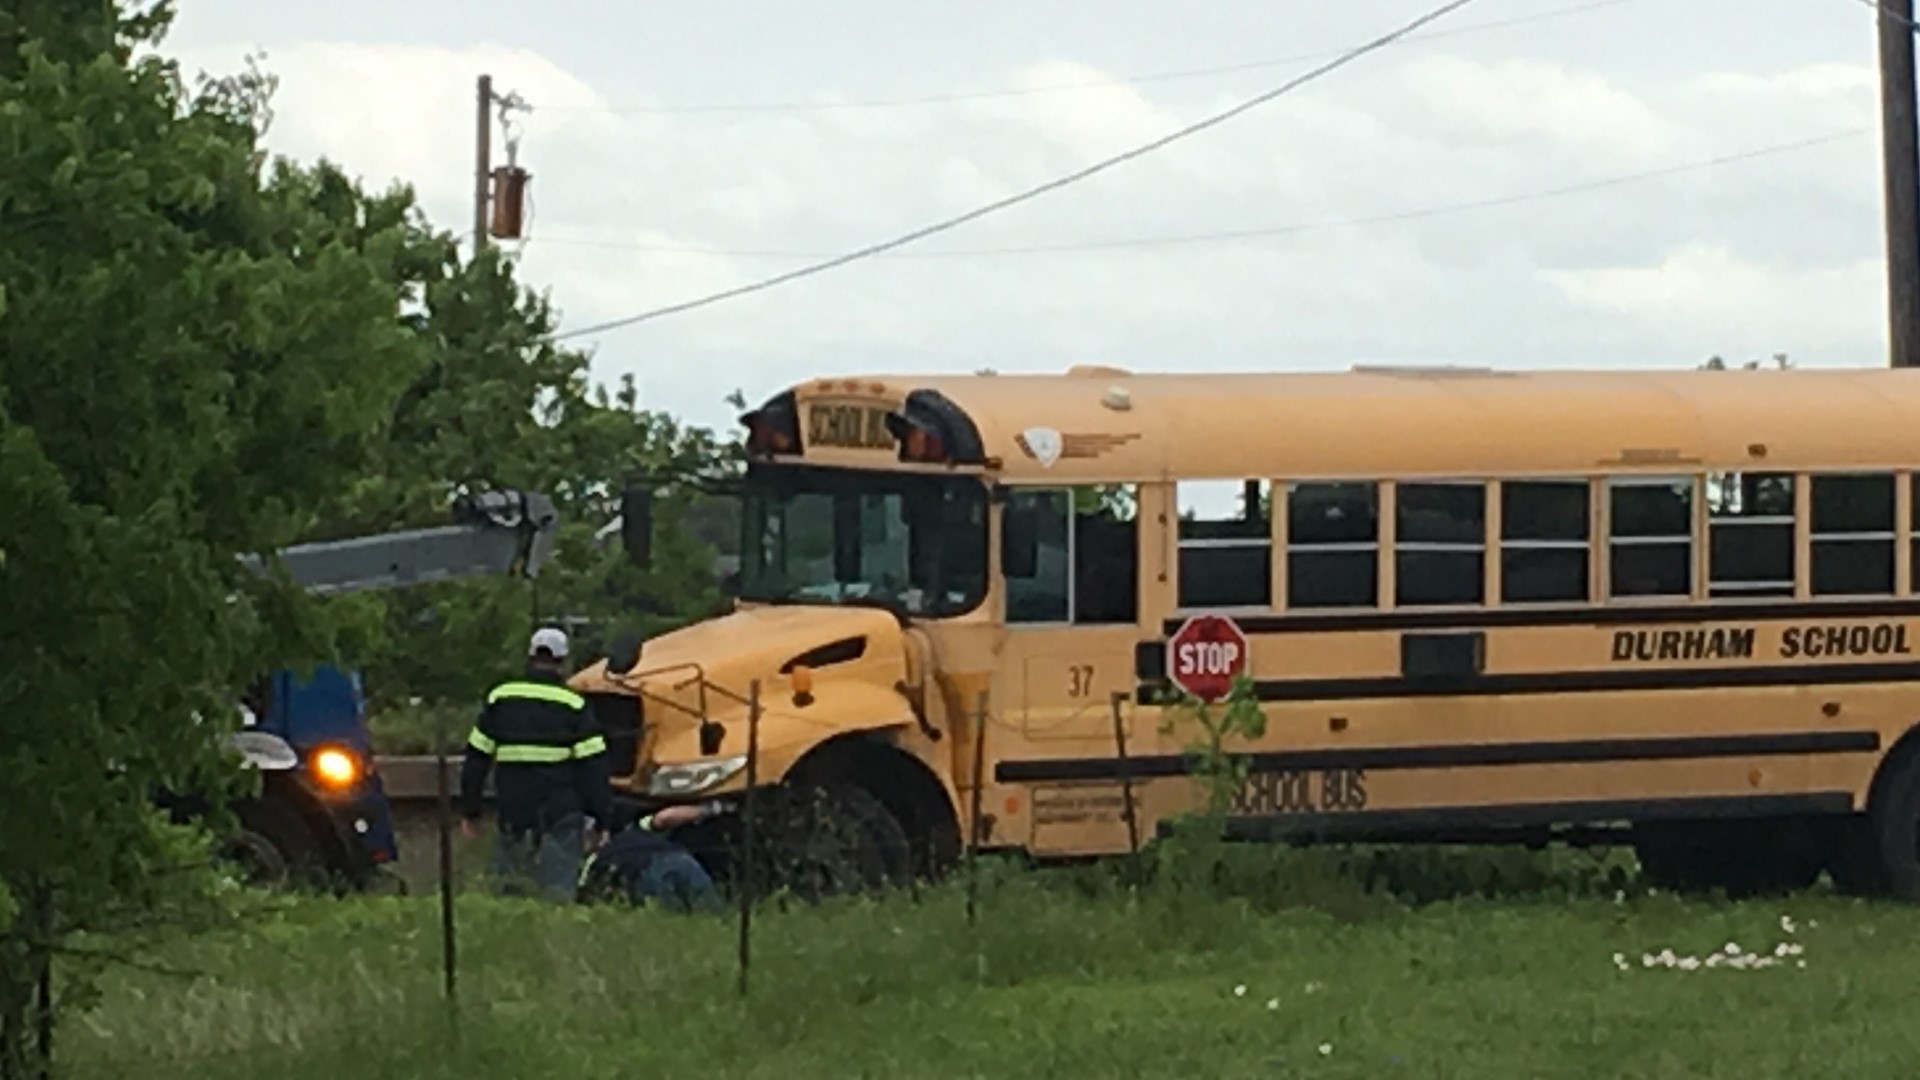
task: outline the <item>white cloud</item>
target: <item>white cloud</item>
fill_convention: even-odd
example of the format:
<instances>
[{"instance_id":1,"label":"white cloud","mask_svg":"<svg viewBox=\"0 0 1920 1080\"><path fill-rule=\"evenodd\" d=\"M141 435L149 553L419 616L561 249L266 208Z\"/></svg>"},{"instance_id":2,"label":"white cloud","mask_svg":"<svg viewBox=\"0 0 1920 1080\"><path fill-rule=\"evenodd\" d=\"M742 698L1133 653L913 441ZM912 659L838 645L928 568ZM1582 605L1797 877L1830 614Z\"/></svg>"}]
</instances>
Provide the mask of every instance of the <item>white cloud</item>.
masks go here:
<instances>
[{"instance_id":1,"label":"white cloud","mask_svg":"<svg viewBox=\"0 0 1920 1080\"><path fill-rule=\"evenodd\" d=\"M1616 57L1532 54L1518 31L1493 43L1462 38L1379 54L1300 92L1154 155L908 250L758 295L619 331L592 342L600 378L639 371L649 401L713 424L730 422L719 396L741 385L751 398L824 370L1041 369L1095 361L1139 368L1344 368L1358 361L1687 366L1712 353L1789 351L1817 362L1881 360L1877 153L1870 137L1742 164L1495 209L1215 243L987 258L941 255L955 250L1064 244L1326 222L1533 192L1872 123L1876 83L1859 65L1821 59L1660 73ZM685 98L626 65L590 77L562 51L472 45L445 43L375 44L269 41L268 66L283 77L274 145L297 157L331 156L379 183L400 176L415 184L435 221L461 231L470 217L473 76L483 69L533 102L520 154L534 174L533 240L522 255L525 272L577 327L728 288L798 265L797 258L671 251L822 252L849 249L997 199L1194 121L1290 73L1265 72L1204 85L1141 83L894 109L851 108L797 113L638 111ZM1054 40L946 86L1047 86L1153 66L1076 57ZM858 100L882 95L841 89L835 71L801 73L828 86L785 95L764 89L768 51L714 57L735 99ZM189 58L231 69L241 50L201 44ZM904 74L902 92L939 90L940 80ZM1241 41L1213 41L1212 56L1247 55Z\"/></svg>"},{"instance_id":2,"label":"white cloud","mask_svg":"<svg viewBox=\"0 0 1920 1080\"><path fill-rule=\"evenodd\" d=\"M1417 110L1423 111L1450 137L1461 140L1563 148L1588 159L1617 164L1646 164L1684 144L1684 133L1642 99L1593 72L1570 70L1557 64L1522 58L1486 63L1446 54L1417 59L1406 66L1403 80Z\"/></svg>"},{"instance_id":3,"label":"white cloud","mask_svg":"<svg viewBox=\"0 0 1920 1080\"><path fill-rule=\"evenodd\" d=\"M1787 350L1786 342L1842 338L1884 315L1884 266L1871 258L1824 266L1773 265L1740 259L1724 249L1687 243L1652 265L1609 267L1550 273L1549 278L1573 300L1646 325L1670 327L1670 332L1701 325L1721 325L1750 350L1765 349L1765 341L1777 343L1768 351Z\"/></svg>"}]
</instances>

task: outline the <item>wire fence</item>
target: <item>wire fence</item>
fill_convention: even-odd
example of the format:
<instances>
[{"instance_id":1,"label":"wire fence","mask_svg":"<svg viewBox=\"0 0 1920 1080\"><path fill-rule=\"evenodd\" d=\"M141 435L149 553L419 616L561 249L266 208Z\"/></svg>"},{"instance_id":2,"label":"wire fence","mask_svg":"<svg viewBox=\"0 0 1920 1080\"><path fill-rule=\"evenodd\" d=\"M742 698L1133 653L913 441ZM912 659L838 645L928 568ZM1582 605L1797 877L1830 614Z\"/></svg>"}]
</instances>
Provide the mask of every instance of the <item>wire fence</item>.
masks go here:
<instances>
[{"instance_id":1,"label":"wire fence","mask_svg":"<svg viewBox=\"0 0 1920 1080\"><path fill-rule=\"evenodd\" d=\"M1431 849L1332 847L1311 851L1217 843L1218 836L1167 836L1159 821L1142 821L1139 786L1162 779L1139 771L1124 695L1108 701L1124 846L1109 859L1035 871L1023 855L997 856L990 846L985 799L995 722L983 693L966 718L965 817L955 851L907 851L905 875L899 834L873 832L804 804L783 804L777 786L763 786L761 686L748 693L745 783L733 830L700 855L716 873L711 902L686 904L615 878L561 906L500 899L472 864L485 848L455 844L456 810L443 766L435 816L437 905L415 898L338 904L339 921L282 931L276 921L249 937L209 946L208 969L265 981L272 989L239 989L145 973L121 981L109 1024L78 1020L69 1076L264 1075L280 1061L329 1061L341 1053L439 1054L451 1061L499 1052L503 1017L574 1011L608 1024L663 997L697 1009L806 1010L808 997L923 991L936 976L992 986L1034 977L1148 964L1156 949L1234 950L1237 935L1257 933L1260 918L1307 908L1342 923L1362 923L1428 900L1486 897L1622 898L1641 887L1630 861L1578 852L1469 854ZM818 979L823 955L859 974L830 986ZM941 861L947 870L932 882L910 872ZM798 814L797 832L780 814Z\"/></svg>"}]
</instances>

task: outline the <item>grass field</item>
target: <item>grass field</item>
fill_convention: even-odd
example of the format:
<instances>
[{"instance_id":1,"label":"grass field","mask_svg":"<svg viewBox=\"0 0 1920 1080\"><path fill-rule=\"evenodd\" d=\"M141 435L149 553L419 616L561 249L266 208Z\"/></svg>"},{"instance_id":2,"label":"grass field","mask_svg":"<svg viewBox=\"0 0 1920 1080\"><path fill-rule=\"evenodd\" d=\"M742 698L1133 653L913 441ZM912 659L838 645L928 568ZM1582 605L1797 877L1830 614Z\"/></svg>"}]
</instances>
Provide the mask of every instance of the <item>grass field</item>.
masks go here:
<instances>
[{"instance_id":1,"label":"grass field","mask_svg":"<svg viewBox=\"0 0 1920 1080\"><path fill-rule=\"evenodd\" d=\"M891 1077L1554 1077L1897 1078L1920 1070L1920 1025L1912 1020L1920 958L1920 909L1816 895L1738 904L1683 900L1631 887L1622 868L1576 853L1304 852L1238 851L1225 882L1173 874L1131 892L1102 867L1025 872L995 865L984 878L978 930L969 930L958 885L892 899L756 912L751 996L737 996L733 921L610 908L555 909L477 896L461 898L459 1051L451 1048L439 988L438 910L432 897L303 902L253 929L174 943L159 960L204 971L202 979L131 971L112 976L102 1005L64 1029L64 1075L76 1077ZM1727 955L1729 943L1772 966ZM1727 956L1687 971L1686 958Z\"/></svg>"}]
</instances>

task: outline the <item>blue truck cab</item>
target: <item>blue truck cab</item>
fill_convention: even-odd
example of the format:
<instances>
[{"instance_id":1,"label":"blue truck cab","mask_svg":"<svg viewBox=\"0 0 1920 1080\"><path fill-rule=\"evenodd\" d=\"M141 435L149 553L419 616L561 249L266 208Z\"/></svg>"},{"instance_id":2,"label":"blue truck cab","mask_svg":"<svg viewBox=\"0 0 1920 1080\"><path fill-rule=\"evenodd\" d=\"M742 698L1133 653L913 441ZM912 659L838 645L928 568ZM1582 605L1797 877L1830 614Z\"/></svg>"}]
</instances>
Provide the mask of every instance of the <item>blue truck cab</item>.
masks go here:
<instances>
[{"instance_id":1,"label":"blue truck cab","mask_svg":"<svg viewBox=\"0 0 1920 1080\"><path fill-rule=\"evenodd\" d=\"M333 883L361 889L399 857L393 814L375 763L360 673L322 664L306 673L283 669L255 683L243 698L243 726L233 740L247 766L263 774L259 794L234 806L241 827L232 851L254 878L265 881L308 884Z\"/></svg>"}]
</instances>

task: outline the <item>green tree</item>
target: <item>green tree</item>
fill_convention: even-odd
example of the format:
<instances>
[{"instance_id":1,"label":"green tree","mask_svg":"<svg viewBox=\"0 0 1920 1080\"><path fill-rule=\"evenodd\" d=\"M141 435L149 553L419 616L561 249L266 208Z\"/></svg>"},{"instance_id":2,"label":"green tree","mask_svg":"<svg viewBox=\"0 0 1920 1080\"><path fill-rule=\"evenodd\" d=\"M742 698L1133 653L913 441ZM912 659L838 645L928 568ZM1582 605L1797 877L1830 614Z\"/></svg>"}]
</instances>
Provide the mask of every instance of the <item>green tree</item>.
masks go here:
<instances>
[{"instance_id":1,"label":"green tree","mask_svg":"<svg viewBox=\"0 0 1920 1080\"><path fill-rule=\"evenodd\" d=\"M738 519L727 501L704 498L693 478L724 480L737 464L738 446L641 406L637 384L629 377L614 388L591 385L586 355L554 344L555 319L548 301L515 281L511 263L490 252L464 263L448 251L424 276L419 309L409 316L428 355L417 375L395 401L373 468L306 526L313 537L350 535L439 520L451 495L462 489L511 487L545 492L555 499L563 524L554 555L534 585L506 578L472 579L353 599L356 610L373 612L384 628L361 652L382 748L401 752L427 749L432 737L420 727L450 706L464 710L490 681L513 670L533 620L565 620L579 634L581 656L590 654L615 626L653 633L709 612L719 603L714 559L737 542ZM615 536L595 538L618 515L625 481L642 476L675 480L660 488L655 510L660 528L651 569L632 567Z\"/></svg>"},{"instance_id":2,"label":"green tree","mask_svg":"<svg viewBox=\"0 0 1920 1080\"><path fill-rule=\"evenodd\" d=\"M261 668L330 652L332 622L302 596L246 576L235 556L292 542L328 499L374 463L371 440L422 363L419 335L398 315L437 249L404 190L370 197L333 167L267 163L259 145L270 82L255 72L188 90L172 62L134 52L160 41L172 14L165 3L134 14L113 3L28 2L0 9L0 506L0 651L9 659L0 673L0 1077L27 1076L52 999L39 998L57 957L69 1001L114 935L203 894L204 838L172 826L153 806L157 790L219 792L241 775L218 751L234 721L235 690Z\"/></svg>"}]
</instances>

